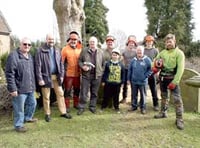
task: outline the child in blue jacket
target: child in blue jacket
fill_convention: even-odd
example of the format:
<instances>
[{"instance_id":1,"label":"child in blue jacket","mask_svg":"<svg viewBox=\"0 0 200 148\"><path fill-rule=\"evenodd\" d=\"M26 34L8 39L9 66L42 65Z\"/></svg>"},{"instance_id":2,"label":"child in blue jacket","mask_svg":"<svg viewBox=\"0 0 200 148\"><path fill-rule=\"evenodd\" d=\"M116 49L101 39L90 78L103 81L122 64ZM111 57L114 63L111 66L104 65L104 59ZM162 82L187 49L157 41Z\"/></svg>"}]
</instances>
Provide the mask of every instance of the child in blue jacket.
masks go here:
<instances>
[{"instance_id":1,"label":"child in blue jacket","mask_svg":"<svg viewBox=\"0 0 200 148\"><path fill-rule=\"evenodd\" d=\"M124 83L125 75L125 69L124 65L120 62L120 53L119 49L113 49L112 51L111 60L107 62L105 66L105 70L102 79L102 85L104 86L104 90L103 101L101 107L102 110L106 108L108 105L109 99L113 99L113 105L115 110L119 113L120 113L119 108L119 97L121 85Z\"/></svg>"}]
</instances>

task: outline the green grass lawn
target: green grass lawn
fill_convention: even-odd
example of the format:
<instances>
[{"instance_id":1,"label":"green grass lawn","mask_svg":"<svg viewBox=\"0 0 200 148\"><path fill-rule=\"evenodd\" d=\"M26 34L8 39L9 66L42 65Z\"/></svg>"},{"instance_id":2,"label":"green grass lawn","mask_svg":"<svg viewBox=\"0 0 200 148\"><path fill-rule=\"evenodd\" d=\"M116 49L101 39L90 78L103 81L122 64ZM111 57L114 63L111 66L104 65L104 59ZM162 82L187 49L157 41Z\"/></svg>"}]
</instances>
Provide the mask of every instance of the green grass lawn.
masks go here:
<instances>
[{"instance_id":1,"label":"green grass lawn","mask_svg":"<svg viewBox=\"0 0 200 148\"><path fill-rule=\"evenodd\" d=\"M151 107L151 103L148 103L147 115L142 115L139 110L133 113L126 112L130 105L121 105L121 111L120 115L111 109L107 109L104 111L97 110L97 114L93 114L87 110L80 116L76 115L77 111L72 108L71 113L74 117L70 120L59 117L59 113L57 107L52 107L52 121L48 123L44 121L44 114L42 109L36 111L35 117L39 118L38 123L26 123L25 125L29 130L25 133L18 133L14 131L13 126L12 115L1 115L0 122L0 148L50 148L96 148L162 148L196 148L200 147L200 115L193 113L184 113L185 129L183 130L178 130L175 125L175 115L173 106L170 106L169 117L164 119L154 119L153 117L156 112Z\"/></svg>"}]
</instances>

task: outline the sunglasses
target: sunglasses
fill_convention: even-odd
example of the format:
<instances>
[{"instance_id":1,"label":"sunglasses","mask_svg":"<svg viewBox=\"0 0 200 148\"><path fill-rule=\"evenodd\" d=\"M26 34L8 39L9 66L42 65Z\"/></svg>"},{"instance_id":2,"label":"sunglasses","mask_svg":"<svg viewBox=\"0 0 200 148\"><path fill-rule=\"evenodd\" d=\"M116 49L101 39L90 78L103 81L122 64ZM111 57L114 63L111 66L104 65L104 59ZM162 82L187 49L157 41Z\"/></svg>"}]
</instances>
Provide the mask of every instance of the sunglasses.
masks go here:
<instances>
[{"instance_id":1,"label":"sunglasses","mask_svg":"<svg viewBox=\"0 0 200 148\"><path fill-rule=\"evenodd\" d=\"M27 46L27 44L30 48L31 44L27 43L23 43L24 46Z\"/></svg>"}]
</instances>

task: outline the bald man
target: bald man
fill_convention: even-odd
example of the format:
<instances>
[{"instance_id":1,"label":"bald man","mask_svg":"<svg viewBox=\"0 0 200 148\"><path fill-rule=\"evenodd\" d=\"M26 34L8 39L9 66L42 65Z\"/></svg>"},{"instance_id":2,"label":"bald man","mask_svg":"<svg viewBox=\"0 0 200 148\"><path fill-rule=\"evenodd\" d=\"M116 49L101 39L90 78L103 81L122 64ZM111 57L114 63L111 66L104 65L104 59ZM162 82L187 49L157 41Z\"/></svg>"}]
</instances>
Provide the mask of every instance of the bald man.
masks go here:
<instances>
[{"instance_id":1,"label":"bald man","mask_svg":"<svg viewBox=\"0 0 200 148\"><path fill-rule=\"evenodd\" d=\"M60 117L63 117L67 119L71 119L72 118L70 114L66 113L66 108L64 100L64 93L62 87L63 80L64 74L64 66L62 62L61 53L60 55L60 50L55 47L55 44L53 35L47 33L46 38L46 43L41 47L37 50L35 57L36 76L37 82L38 84L41 88L43 99L43 104L45 115L45 119L46 123L51 121L51 116L50 118L51 113L50 106L50 89L53 88L55 92L59 110L61 114Z\"/></svg>"}]
</instances>

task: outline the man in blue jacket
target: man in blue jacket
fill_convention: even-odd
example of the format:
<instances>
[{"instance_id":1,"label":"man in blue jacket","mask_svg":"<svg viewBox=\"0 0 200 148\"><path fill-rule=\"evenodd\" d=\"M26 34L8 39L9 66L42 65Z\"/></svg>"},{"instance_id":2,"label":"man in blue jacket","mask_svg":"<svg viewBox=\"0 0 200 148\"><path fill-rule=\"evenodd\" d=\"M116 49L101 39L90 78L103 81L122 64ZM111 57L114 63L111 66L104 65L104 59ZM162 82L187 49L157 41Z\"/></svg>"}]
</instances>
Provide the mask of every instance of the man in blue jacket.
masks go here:
<instances>
[{"instance_id":1,"label":"man in blue jacket","mask_svg":"<svg viewBox=\"0 0 200 148\"><path fill-rule=\"evenodd\" d=\"M146 99L145 88L147 84L148 78L152 73L151 68L151 62L150 58L144 55L144 47L142 46L138 46L136 49L136 57L133 58L129 66L128 71L128 84L132 83L131 84L132 88L132 106L130 110L128 111L136 111L138 106L137 104L138 90L140 93L140 105L141 113L144 114L146 113Z\"/></svg>"}]
</instances>

